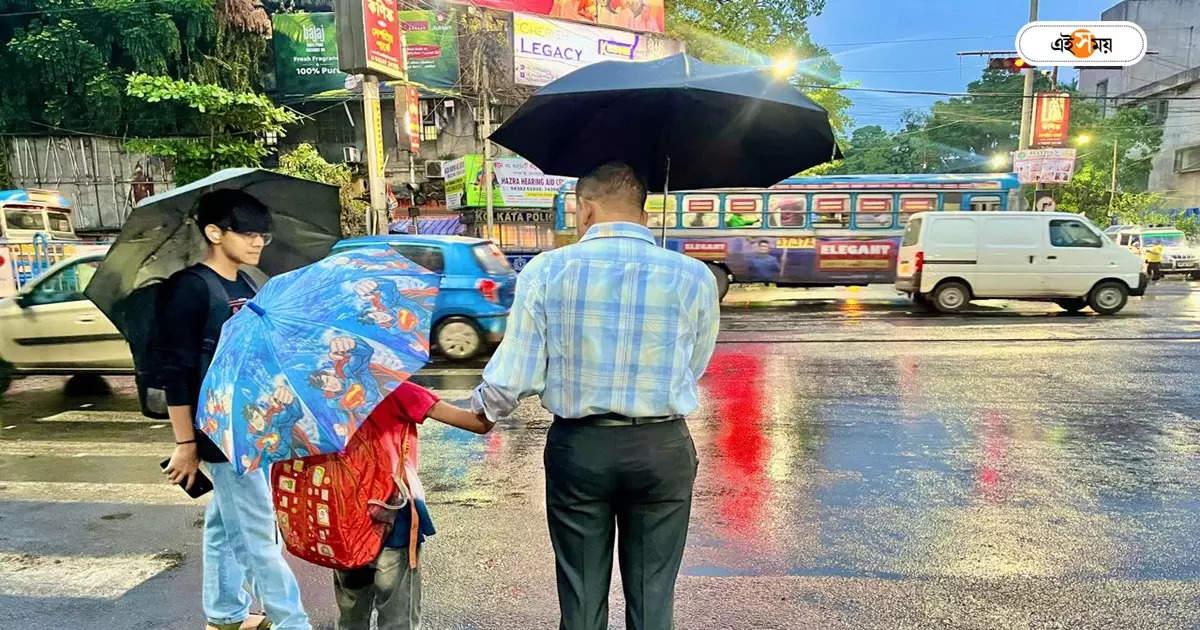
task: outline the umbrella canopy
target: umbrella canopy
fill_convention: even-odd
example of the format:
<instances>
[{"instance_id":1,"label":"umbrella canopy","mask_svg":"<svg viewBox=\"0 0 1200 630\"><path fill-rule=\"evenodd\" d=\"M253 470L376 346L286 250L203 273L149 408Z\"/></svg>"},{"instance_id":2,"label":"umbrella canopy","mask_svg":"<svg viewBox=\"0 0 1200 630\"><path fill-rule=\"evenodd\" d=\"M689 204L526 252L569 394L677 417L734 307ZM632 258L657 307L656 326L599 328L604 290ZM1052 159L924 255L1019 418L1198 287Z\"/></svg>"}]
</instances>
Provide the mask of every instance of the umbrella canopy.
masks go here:
<instances>
[{"instance_id":1,"label":"umbrella canopy","mask_svg":"<svg viewBox=\"0 0 1200 630\"><path fill-rule=\"evenodd\" d=\"M273 240L263 251L259 269L272 275L292 270L320 259L327 254L340 236L338 187L255 168L233 168L223 170L203 179L142 200L132 212L85 293L130 341L135 357L142 356L156 301L157 285L178 271L202 261L206 253L206 243L195 222L194 214L199 198L209 192L220 189L240 189L254 196L270 210Z\"/></svg>"},{"instance_id":2,"label":"umbrella canopy","mask_svg":"<svg viewBox=\"0 0 1200 630\"><path fill-rule=\"evenodd\" d=\"M377 404L429 360L429 333L440 277L417 265L386 245L341 253L304 268L271 279L253 299L226 323L201 389L195 424L223 450L239 474L251 471L270 462L344 450L350 437Z\"/></svg>"},{"instance_id":3,"label":"umbrella canopy","mask_svg":"<svg viewBox=\"0 0 1200 630\"><path fill-rule=\"evenodd\" d=\"M541 88L490 137L552 175L580 177L607 161L625 162L646 178L650 192L661 192L668 186L666 165L670 157L669 187L676 190L722 187L765 187L812 166L840 157L826 111L786 82L774 77L769 69L711 65L683 54L648 62L603 62L583 67Z\"/></svg>"}]
</instances>

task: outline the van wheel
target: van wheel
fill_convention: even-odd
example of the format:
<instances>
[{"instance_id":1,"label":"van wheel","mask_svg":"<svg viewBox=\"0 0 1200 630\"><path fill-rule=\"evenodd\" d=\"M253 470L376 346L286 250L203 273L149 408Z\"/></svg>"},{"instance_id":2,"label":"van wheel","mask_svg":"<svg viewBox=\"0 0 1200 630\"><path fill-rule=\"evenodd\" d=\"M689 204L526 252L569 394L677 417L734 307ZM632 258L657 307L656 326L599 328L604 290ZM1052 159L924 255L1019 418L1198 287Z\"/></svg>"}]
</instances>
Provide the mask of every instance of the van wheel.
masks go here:
<instances>
[{"instance_id":1,"label":"van wheel","mask_svg":"<svg viewBox=\"0 0 1200 630\"><path fill-rule=\"evenodd\" d=\"M1121 310L1127 302L1128 296L1128 289L1123 284L1112 281L1100 283L1094 287L1088 298L1088 302L1092 309L1098 313L1105 315L1111 315Z\"/></svg>"},{"instance_id":2,"label":"van wheel","mask_svg":"<svg viewBox=\"0 0 1200 630\"><path fill-rule=\"evenodd\" d=\"M443 355L452 360L459 361L470 359L477 355L482 347L483 343L482 337L478 329L469 319L462 317L451 317L439 324L435 334L435 340Z\"/></svg>"},{"instance_id":3,"label":"van wheel","mask_svg":"<svg viewBox=\"0 0 1200 630\"><path fill-rule=\"evenodd\" d=\"M728 292L730 284L730 278L728 272L723 268L718 265L710 263L705 263L716 279L717 287L718 302L722 301Z\"/></svg>"},{"instance_id":4,"label":"van wheel","mask_svg":"<svg viewBox=\"0 0 1200 630\"><path fill-rule=\"evenodd\" d=\"M1189 276L1191 280L1200 280L1200 272L1191 272Z\"/></svg>"},{"instance_id":5,"label":"van wheel","mask_svg":"<svg viewBox=\"0 0 1200 630\"><path fill-rule=\"evenodd\" d=\"M1059 307L1068 312L1074 313L1080 311L1088 305L1087 300L1080 298L1070 298L1068 299L1063 299L1055 300L1055 302Z\"/></svg>"},{"instance_id":6,"label":"van wheel","mask_svg":"<svg viewBox=\"0 0 1200 630\"><path fill-rule=\"evenodd\" d=\"M950 281L939 285L935 290L932 296L933 304L937 310L946 313L954 313L963 309L968 303L970 299L969 288L961 282Z\"/></svg>"}]
</instances>

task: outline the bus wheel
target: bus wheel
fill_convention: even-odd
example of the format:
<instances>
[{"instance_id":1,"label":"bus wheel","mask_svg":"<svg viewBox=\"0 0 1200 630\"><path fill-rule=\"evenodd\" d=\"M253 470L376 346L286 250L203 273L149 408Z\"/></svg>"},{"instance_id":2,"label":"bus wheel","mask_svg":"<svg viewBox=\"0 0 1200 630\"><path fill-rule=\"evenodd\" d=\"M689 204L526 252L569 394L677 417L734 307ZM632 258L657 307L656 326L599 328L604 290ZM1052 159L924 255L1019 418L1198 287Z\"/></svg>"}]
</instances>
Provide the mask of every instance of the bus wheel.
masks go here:
<instances>
[{"instance_id":1,"label":"bus wheel","mask_svg":"<svg viewBox=\"0 0 1200 630\"><path fill-rule=\"evenodd\" d=\"M730 278L728 273L725 269L718 265L710 263L706 263L716 280L717 285L718 299L719 303L725 297L728 292L730 283Z\"/></svg>"},{"instance_id":2,"label":"bus wheel","mask_svg":"<svg viewBox=\"0 0 1200 630\"><path fill-rule=\"evenodd\" d=\"M940 285L933 291L933 303L937 310L944 313L954 313L963 309L969 303L970 295L968 287L961 282L951 281Z\"/></svg>"}]
</instances>

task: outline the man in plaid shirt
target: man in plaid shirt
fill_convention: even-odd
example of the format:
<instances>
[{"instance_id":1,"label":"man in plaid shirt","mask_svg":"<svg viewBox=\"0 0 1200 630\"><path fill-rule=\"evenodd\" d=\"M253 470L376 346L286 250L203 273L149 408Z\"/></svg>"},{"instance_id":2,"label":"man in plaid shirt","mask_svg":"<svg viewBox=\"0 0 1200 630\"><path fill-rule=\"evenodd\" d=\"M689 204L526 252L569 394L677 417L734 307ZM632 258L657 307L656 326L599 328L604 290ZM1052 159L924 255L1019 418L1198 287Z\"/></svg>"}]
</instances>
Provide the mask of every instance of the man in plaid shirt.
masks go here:
<instances>
[{"instance_id":1,"label":"man in plaid shirt","mask_svg":"<svg viewBox=\"0 0 1200 630\"><path fill-rule=\"evenodd\" d=\"M556 558L562 630L602 630L608 627L608 596L615 534L619 531L619 558L626 603L626 627L632 630L665 630L673 627L673 593L685 543L698 459L684 417L698 408L698 383L712 355L719 327L719 306L715 278L703 263L658 246L646 226L645 186L629 166L612 162L596 169L577 184L579 243L536 256L521 272L505 338L483 373L484 383L473 393L473 408L493 422L512 413L521 399L535 394L555 417L545 450L547 508L550 534Z\"/></svg>"}]
</instances>

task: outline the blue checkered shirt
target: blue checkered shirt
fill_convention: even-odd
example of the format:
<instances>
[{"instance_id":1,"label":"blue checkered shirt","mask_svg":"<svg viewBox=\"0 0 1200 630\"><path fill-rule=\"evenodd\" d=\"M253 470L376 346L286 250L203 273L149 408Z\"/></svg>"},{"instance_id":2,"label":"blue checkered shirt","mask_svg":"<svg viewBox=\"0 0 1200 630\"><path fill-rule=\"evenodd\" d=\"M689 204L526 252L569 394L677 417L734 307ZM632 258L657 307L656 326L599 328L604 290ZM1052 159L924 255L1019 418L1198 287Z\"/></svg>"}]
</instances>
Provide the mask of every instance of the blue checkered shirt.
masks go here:
<instances>
[{"instance_id":1,"label":"blue checkered shirt","mask_svg":"<svg viewBox=\"0 0 1200 630\"><path fill-rule=\"evenodd\" d=\"M512 413L521 398L540 394L543 407L559 417L577 418L610 412L636 418L688 414L698 407L698 384L714 351L719 325L719 304L714 276L703 263L657 246L651 231L634 223L604 223L593 226L577 244L546 252L533 259L521 272L504 339L483 372L484 383L473 392L472 407L493 422Z\"/></svg>"}]
</instances>

